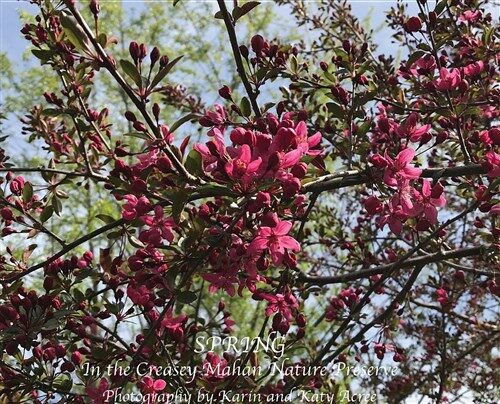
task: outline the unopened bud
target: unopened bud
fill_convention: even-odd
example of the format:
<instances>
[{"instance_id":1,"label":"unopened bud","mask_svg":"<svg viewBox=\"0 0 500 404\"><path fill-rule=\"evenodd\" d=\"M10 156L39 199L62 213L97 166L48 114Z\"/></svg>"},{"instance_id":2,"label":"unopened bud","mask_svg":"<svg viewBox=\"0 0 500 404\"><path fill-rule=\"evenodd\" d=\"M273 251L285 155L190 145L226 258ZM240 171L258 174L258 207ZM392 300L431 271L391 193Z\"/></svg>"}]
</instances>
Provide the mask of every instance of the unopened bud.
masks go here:
<instances>
[{"instance_id":1,"label":"unopened bud","mask_svg":"<svg viewBox=\"0 0 500 404\"><path fill-rule=\"evenodd\" d=\"M223 87L218 90L219 95L223 98L227 100L232 100L232 92L231 90L228 86L224 85Z\"/></svg>"},{"instance_id":2,"label":"unopened bud","mask_svg":"<svg viewBox=\"0 0 500 404\"><path fill-rule=\"evenodd\" d=\"M100 11L100 7L99 2L98 0L91 0L89 6L90 10L95 17L96 19Z\"/></svg>"},{"instance_id":3,"label":"unopened bud","mask_svg":"<svg viewBox=\"0 0 500 404\"><path fill-rule=\"evenodd\" d=\"M160 52L158 48L158 47L155 46L152 50L150 54L151 66L154 66L157 61L159 60L160 56Z\"/></svg>"},{"instance_id":4,"label":"unopened bud","mask_svg":"<svg viewBox=\"0 0 500 404\"><path fill-rule=\"evenodd\" d=\"M137 42L133 41L132 41L129 46L129 52L133 60L137 63L138 59L139 61L140 53L139 46Z\"/></svg>"}]
</instances>

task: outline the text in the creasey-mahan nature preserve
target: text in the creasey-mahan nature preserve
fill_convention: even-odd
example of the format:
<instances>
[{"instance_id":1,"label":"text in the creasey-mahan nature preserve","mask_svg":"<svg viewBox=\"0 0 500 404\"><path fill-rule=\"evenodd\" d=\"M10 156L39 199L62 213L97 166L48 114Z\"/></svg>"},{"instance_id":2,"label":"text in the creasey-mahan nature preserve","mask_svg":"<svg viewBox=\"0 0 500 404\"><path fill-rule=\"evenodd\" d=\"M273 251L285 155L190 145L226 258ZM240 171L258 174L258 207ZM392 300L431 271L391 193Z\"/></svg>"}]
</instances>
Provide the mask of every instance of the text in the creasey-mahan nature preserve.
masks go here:
<instances>
[{"instance_id":1,"label":"text in the creasey-mahan nature preserve","mask_svg":"<svg viewBox=\"0 0 500 404\"><path fill-rule=\"evenodd\" d=\"M276 337L271 339L253 338L238 339L234 337L199 337L195 340L195 352L200 354L206 352L210 354L216 351L233 355L244 354L239 358L229 362L219 356L214 356L220 360L206 360L198 365L175 364L171 361L167 366L152 366L146 361L138 363L132 366L126 362L115 362L105 366L84 364L83 371L86 376L103 377L132 377L153 380L182 380L182 384L167 393L166 388L159 391L153 388L142 391L129 391L119 387L102 390L102 401L110 403L269 403L332 403L341 402L370 403L376 401L376 395L372 393L354 392L347 389L338 388L322 391L293 386L272 392L268 391L264 392L254 391L236 392L231 389L210 390L210 380L226 380L230 383L240 377L250 380L273 379L297 380L318 377L323 380L331 378L331 386L335 385L334 381L343 377L354 378L394 376L398 374L397 367L377 365L350 365L340 361L329 365L306 365L294 362L292 357L284 357L286 338ZM268 353L271 360L258 364L253 361L245 361L245 353L251 352L257 354L259 350ZM197 384L198 379L206 382Z\"/></svg>"}]
</instances>

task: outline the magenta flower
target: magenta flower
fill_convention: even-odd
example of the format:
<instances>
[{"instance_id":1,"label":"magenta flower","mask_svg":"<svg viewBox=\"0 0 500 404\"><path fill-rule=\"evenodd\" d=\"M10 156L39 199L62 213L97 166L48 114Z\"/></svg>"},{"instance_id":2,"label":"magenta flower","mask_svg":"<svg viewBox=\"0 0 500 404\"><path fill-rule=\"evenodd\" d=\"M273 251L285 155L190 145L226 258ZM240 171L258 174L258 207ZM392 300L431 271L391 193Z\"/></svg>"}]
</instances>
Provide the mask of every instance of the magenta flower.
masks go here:
<instances>
[{"instance_id":1,"label":"magenta flower","mask_svg":"<svg viewBox=\"0 0 500 404\"><path fill-rule=\"evenodd\" d=\"M231 297L235 295L235 287L234 285L238 283L238 278L234 275L236 275L236 271L226 271L222 273L207 273L202 275L203 279L204 279L210 283L209 290L210 293L214 293L220 289L224 289Z\"/></svg>"},{"instance_id":2,"label":"magenta flower","mask_svg":"<svg viewBox=\"0 0 500 404\"><path fill-rule=\"evenodd\" d=\"M154 379L150 376L147 375L143 377L142 382L142 389L145 393L149 393L149 394L164 390L166 386L166 382L162 379Z\"/></svg>"},{"instance_id":3,"label":"magenta flower","mask_svg":"<svg viewBox=\"0 0 500 404\"><path fill-rule=\"evenodd\" d=\"M388 213L381 217L378 225L382 228L387 224L392 232L396 234L400 234L402 232L404 220L405 222L409 215L405 213L403 207L396 202L393 197L387 206L388 208Z\"/></svg>"},{"instance_id":4,"label":"magenta flower","mask_svg":"<svg viewBox=\"0 0 500 404\"><path fill-rule=\"evenodd\" d=\"M241 179L244 185L248 185L250 182L254 173L259 169L262 161L261 156L253 160L252 157L252 153L249 145L245 144L237 148L232 148L228 150L229 154L232 155L233 159L226 163L225 168L226 172L231 179Z\"/></svg>"},{"instance_id":5,"label":"magenta flower","mask_svg":"<svg viewBox=\"0 0 500 404\"><path fill-rule=\"evenodd\" d=\"M122 217L126 220L132 220L136 218L141 216L150 211L151 207L151 204L147 198L143 196L139 198L131 194L129 194L124 196L124 199L128 202L123 206Z\"/></svg>"},{"instance_id":6,"label":"magenta flower","mask_svg":"<svg viewBox=\"0 0 500 404\"><path fill-rule=\"evenodd\" d=\"M484 70L485 65L483 61L478 61L473 63L469 64L463 68L463 71L466 76L470 76L470 77L478 75Z\"/></svg>"},{"instance_id":7,"label":"magenta flower","mask_svg":"<svg viewBox=\"0 0 500 404\"><path fill-rule=\"evenodd\" d=\"M381 202L377 196L369 196L364 202L364 206L369 215L373 215L381 211L383 207Z\"/></svg>"},{"instance_id":8,"label":"magenta flower","mask_svg":"<svg viewBox=\"0 0 500 404\"><path fill-rule=\"evenodd\" d=\"M430 55L427 55L423 57L418 59L417 61L413 63L412 67L410 70L412 74L417 75L423 75L428 74L434 72L434 71L436 67L436 62L434 57Z\"/></svg>"},{"instance_id":9,"label":"magenta flower","mask_svg":"<svg viewBox=\"0 0 500 404\"><path fill-rule=\"evenodd\" d=\"M442 288L440 288L436 290L437 300L440 304L444 306L445 305L449 302L448 297L449 299L447 292Z\"/></svg>"},{"instance_id":10,"label":"magenta flower","mask_svg":"<svg viewBox=\"0 0 500 404\"><path fill-rule=\"evenodd\" d=\"M385 159L388 164L384 173L384 182L390 186L396 186L400 183L403 183L407 180L416 179L420 177L422 170L417 168L410 164L415 155L415 150L408 148L401 151L393 161L386 152L385 155Z\"/></svg>"},{"instance_id":11,"label":"magenta flower","mask_svg":"<svg viewBox=\"0 0 500 404\"><path fill-rule=\"evenodd\" d=\"M262 251L269 249L273 263L276 265L280 265L283 259L285 248L294 251L300 251L300 245L294 238L288 235L293 223L287 221L282 221L277 223L274 228L264 226L257 231L257 235L253 241L250 244L248 248L248 253L251 255L257 255Z\"/></svg>"},{"instance_id":12,"label":"magenta flower","mask_svg":"<svg viewBox=\"0 0 500 404\"><path fill-rule=\"evenodd\" d=\"M493 151L490 151L486 153L486 164L489 171L488 172L488 176L492 178L500 177L500 154L498 154Z\"/></svg>"},{"instance_id":13,"label":"magenta flower","mask_svg":"<svg viewBox=\"0 0 500 404\"><path fill-rule=\"evenodd\" d=\"M18 176L13 178L10 184L10 189L13 194L17 195L21 195L23 191L24 186L26 182L24 178L22 176Z\"/></svg>"},{"instance_id":14,"label":"magenta flower","mask_svg":"<svg viewBox=\"0 0 500 404\"><path fill-rule=\"evenodd\" d=\"M175 226L174 218L165 218L163 209L161 206L157 205L154 210L154 216L148 215L141 217L141 220L151 228L142 231L139 235L139 241L157 246L161 244L164 239L171 243L174 239L173 229Z\"/></svg>"},{"instance_id":15,"label":"magenta flower","mask_svg":"<svg viewBox=\"0 0 500 404\"><path fill-rule=\"evenodd\" d=\"M451 70L444 68L440 68L440 78L436 79L434 83L437 89L441 91L445 91L455 89L459 85L461 81L461 77L459 69L455 68Z\"/></svg>"},{"instance_id":16,"label":"magenta flower","mask_svg":"<svg viewBox=\"0 0 500 404\"><path fill-rule=\"evenodd\" d=\"M407 118L403 124L398 127L397 132L399 136L409 138L411 142L418 142L428 132L431 127L431 124L422 125L418 125L419 117L418 113L412 112Z\"/></svg>"},{"instance_id":17,"label":"magenta flower","mask_svg":"<svg viewBox=\"0 0 500 404\"><path fill-rule=\"evenodd\" d=\"M299 307L297 300L290 292L284 295L279 293L275 295L269 293L261 292L257 292L256 295L257 298L266 300L268 302L268 306L266 308L265 313L268 317L276 313L281 313L286 320L291 321L292 317L292 309Z\"/></svg>"},{"instance_id":18,"label":"magenta flower","mask_svg":"<svg viewBox=\"0 0 500 404\"><path fill-rule=\"evenodd\" d=\"M436 184L432 189L430 181L425 179L423 182L421 195L420 198L421 200L416 203L414 211L414 216L417 216L423 214L430 224L435 224L439 221L437 220L438 214L437 207L443 207L446 203L446 198L442 195L443 191L443 188L441 184Z\"/></svg>"},{"instance_id":19,"label":"magenta flower","mask_svg":"<svg viewBox=\"0 0 500 404\"><path fill-rule=\"evenodd\" d=\"M109 389L110 385L106 378L101 378L96 385L88 385L85 387L85 391L89 398L93 404L98 404L105 403L105 392Z\"/></svg>"},{"instance_id":20,"label":"magenta flower","mask_svg":"<svg viewBox=\"0 0 500 404\"><path fill-rule=\"evenodd\" d=\"M184 325L188 319L187 315L183 314L175 317L172 316L172 309L167 311L165 317L161 321L161 326L159 332L159 336L165 329L171 337L176 341L181 341L184 336Z\"/></svg>"}]
</instances>

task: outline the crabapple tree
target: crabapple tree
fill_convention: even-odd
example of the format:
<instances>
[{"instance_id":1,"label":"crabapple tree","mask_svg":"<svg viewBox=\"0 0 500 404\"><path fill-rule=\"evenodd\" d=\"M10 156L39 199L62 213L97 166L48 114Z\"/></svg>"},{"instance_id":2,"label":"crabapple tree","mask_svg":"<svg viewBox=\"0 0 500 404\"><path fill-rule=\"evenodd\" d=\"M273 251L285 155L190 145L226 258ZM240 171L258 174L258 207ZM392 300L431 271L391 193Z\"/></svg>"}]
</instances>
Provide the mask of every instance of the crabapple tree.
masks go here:
<instances>
[{"instance_id":1,"label":"crabapple tree","mask_svg":"<svg viewBox=\"0 0 500 404\"><path fill-rule=\"evenodd\" d=\"M500 145L498 66L498 25L486 0L419 0L409 8L399 2L386 13L387 35L401 49L402 61L396 60L357 19L348 3L328 0L313 3L291 0L276 1L277 15L288 14L291 31L303 32L302 40L292 43L239 29L263 4L239 1L213 3L212 24L225 30L222 48L231 56L231 78L211 95L221 101L210 106L169 80L173 71L190 61L177 54L164 54L161 43L123 42L106 29L105 2L33 0L39 15L20 29L43 68L57 77L57 90L31 95L36 104L22 117L22 130L45 164L26 167L13 162L7 147L0 150L0 229L2 233L0 319L0 395L5 402L130 402L134 394L150 401L178 393L194 398L210 393L217 400L249 401L250 395L266 402L296 402L331 395L336 402L373 401L399 403L416 396L431 402L449 402L464 396L486 404L498 400L493 370L498 363L494 348L498 342L498 266ZM110 209L94 214L102 223L69 239L65 224L72 218L71 200L79 201L84 192L94 192L109 202ZM199 337L253 338L245 349L195 349ZM119 92L127 109L117 110L114 103L95 105L102 77ZM260 349L259 341L284 341L282 351ZM165 120L167 107L179 113L180 119ZM160 7L180 7L178 0ZM195 370L192 375L179 371L188 367ZM249 368L265 370L243 374ZM196 141L189 135L203 133Z\"/></svg>"}]
</instances>

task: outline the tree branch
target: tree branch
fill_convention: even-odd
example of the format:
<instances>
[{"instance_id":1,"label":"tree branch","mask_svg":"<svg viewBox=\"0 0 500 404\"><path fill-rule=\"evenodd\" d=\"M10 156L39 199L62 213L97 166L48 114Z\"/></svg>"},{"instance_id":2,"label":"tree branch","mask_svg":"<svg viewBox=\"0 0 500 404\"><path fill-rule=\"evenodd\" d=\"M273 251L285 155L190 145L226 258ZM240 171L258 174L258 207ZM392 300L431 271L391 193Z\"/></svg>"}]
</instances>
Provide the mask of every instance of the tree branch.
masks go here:
<instances>
[{"instance_id":1,"label":"tree branch","mask_svg":"<svg viewBox=\"0 0 500 404\"><path fill-rule=\"evenodd\" d=\"M382 170L371 169L364 171L349 171L342 173L337 173L326 175L306 184L302 188L302 192L322 192L328 190L338 189L350 186L359 185L373 181L382 174ZM424 168L420 177L437 179L441 178L474 175L484 174L488 171L487 168L479 164L471 164L469 165L443 168Z\"/></svg>"},{"instance_id":2,"label":"tree branch","mask_svg":"<svg viewBox=\"0 0 500 404\"><path fill-rule=\"evenodd\" d=\"M97 41L92 31L76 7L71 4L70 9L73 15L82 28L95 49L102 60L103 66L107 69L117 82L123 89L135 105L157 138L161 138L161 134L160 131L147 111L144 105L117 70L115 66L109 58L105 51ZM192 182L199 182L197 178L190 174L182 164L168 145L166 145L164 150L168 157L176 168L180 175Z\"/></svg>"},{"instance_id":3,"label":"tree branch","mask_svg":"<svg viewBox=\"0 0 500 404\"><path fill-rule=\"evenodd\" d=\"M444 260L480 255L484 252L482 247L471 247L462 249L444 252L440 252L424 256L419 257L402 262L396 267L392 264L384 265L380 266L347 273L342 275L318 277L314 276L309 276L302 273L299 274L298 280L308 284L323 285L341 283L363 278L369 277L373 275L382 274L389 270L408 268L420 265L426 265L432 263L440 262Z\"/></svg>"},{"instance_id":4,"label":"tree branch","mask_svg":"<svg viewBox=\"0 0 500 404\"><path fill-rule=\"evenodd\" d=\"M218 5L223 17L229 37L238 73L243 83L247 93L254 112L257 117L261 117L260 110L257 103L257 93L253 91L252 87L247 77L241 56L235 30L234 25L226 7L224 0L217 0Z\"/></svg>"}]
</instances>

